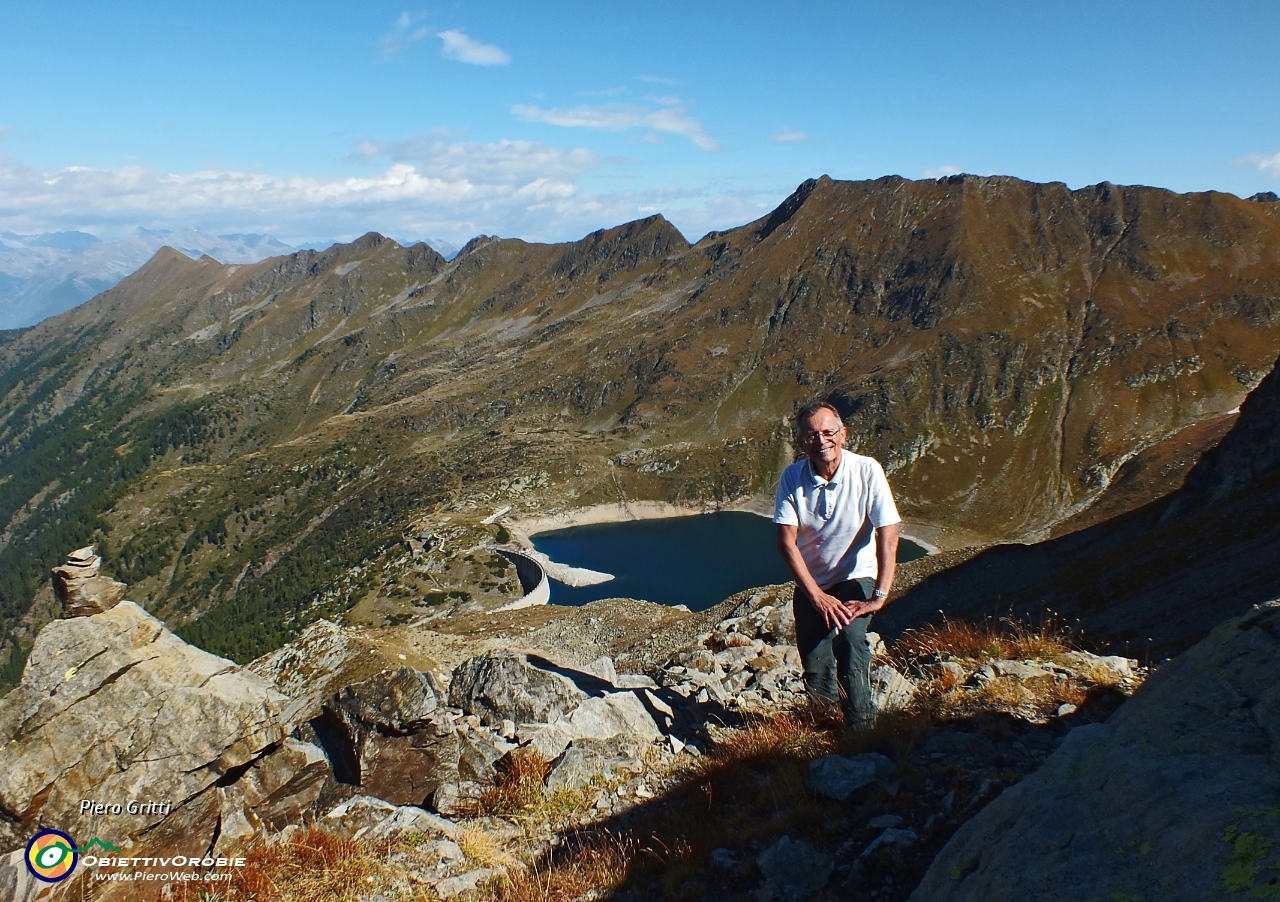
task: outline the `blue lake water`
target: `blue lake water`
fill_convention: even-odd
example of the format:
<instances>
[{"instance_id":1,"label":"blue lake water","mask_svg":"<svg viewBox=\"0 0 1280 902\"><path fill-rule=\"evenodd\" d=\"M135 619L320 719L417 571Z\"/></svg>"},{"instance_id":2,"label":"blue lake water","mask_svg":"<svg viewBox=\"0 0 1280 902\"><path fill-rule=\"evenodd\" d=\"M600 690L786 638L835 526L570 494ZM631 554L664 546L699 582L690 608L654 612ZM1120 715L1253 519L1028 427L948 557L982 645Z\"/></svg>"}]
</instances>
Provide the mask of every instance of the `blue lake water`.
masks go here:
<instances>
[{"instance_id":1,"label":"blue lake water","mask_svg":"<svg viewBox=\"0 0 1280 902\"><path fill-rule=\"evenodd\" d=\"M683 604L695 611L705 610L737 592L753 587L790 581L792 577L776 550L775 525L767 518L743 512L719 512L704 515L589 525L541 533L531 537L535 548L560 563L614 574L615 580L576 589L551 580L549 597L552 604L576 606L604 598L629 597L670 605ZM924 549L904 538L899 545L898 561L914 560L925 555Z\"/></svg>"}]
</instances>

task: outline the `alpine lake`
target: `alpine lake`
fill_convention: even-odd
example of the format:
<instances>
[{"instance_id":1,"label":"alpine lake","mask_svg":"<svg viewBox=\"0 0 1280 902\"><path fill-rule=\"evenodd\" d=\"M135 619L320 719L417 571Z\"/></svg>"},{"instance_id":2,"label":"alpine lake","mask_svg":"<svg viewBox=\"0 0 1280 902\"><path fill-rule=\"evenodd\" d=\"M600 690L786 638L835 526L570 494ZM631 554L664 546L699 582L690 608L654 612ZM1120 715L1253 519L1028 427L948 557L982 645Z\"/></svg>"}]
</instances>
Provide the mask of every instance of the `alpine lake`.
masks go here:
<instances>
[{"instance_id":1,"label":"alpine lake","mask_svg":"<svg viewBox=\"0 0 1280 902\"><path fill-rule=\"evenodd\" d=\"M577 606L605 598L635 598L668 605L683 605L694 611L702 611L747 588L788 582L793 578L777 552L775 525L767 518L745 512L720 512L690 516L586 525L541 533L530 537L536 549L559 563L613 574L615 579L594 585L575 588L551 580L550 604ZM926 549L902 537L897 558L900 563L925 557Z\"/></svg>"}]
</instances>

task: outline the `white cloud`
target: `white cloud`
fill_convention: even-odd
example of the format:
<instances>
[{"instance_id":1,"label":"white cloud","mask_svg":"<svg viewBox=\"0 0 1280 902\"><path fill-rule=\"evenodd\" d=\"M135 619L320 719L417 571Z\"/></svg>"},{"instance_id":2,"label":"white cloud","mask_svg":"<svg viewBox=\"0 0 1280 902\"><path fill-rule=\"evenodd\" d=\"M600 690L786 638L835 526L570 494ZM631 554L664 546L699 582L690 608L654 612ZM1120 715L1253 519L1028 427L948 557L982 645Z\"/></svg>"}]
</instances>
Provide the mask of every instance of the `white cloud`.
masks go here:
<instances>
[{"instance_id":1,"label":"white cloud","mask_svg":"<svg viewBox=\"0 0 1280 902\"><path fill-rule=\"evenodd\" d=\"M448 30L438 33L443 42L442 52L445 58L480 66L505 65L512 61L509 54L497 46L478 42L461 31Z\"/></svg>"},{"instance_id":2,"label":"white cloud","mask_svg":"<svg viewBox=\"0 0 1280 902\"><path fill-rule=\"evenodd\" d=\"M650 83L670 85L678 85L682 83L679 79L643 74L638 76L639 80Z\"/></svg>"},{"instance_id":3,"label":"white cloud","mask_svg":"<svg viewBox=\"0 0 1280 902\"><path fill-rule=\"evenodd\" d=\"M808 135L806 133L783 126L779 128L769 135L769 140L774 143L785 144L797 144L818 143Z\"/></svg>"},{"instance_id":4,"label":"white cloud","mask_svg":"<svg viewBox=\"0 0 1280 902\"><path fill-rule=\"evenodd\" d=\"M423 136L415 135L392 141L365 140L358 143L351 156L351 161L365 161L385 157L392 161L413 163L425 173L442 179L508 183L543 179L571 179L587 171L599 162L598 154L586 149L565 150L529 141L504 140L487 144L450 142L451 132L439 131Z\"/></svg>"},{"instance_id":5,"label":"white cloud","mask_svg":"<svg viewBox=\"0 0 1280 902\"><path fill-rule=\"evenodd\" d=\"M680 135L687 138L704 151L717 151L721 145L709 137L700 121L686 114L687 106L676 98L662 98L660 102L666 105L657 108L615 103L596 106L581 106L564 109L544 109L540 107L519 105L512 107L512 114L528 121L539 121L558 126L620 131L636 128L643 128Z\"/></svg>"},{"instance_id":6,"label":"white cloud","mask_svg":"<svg viewBox=\"0 0 1280 902\"><path fill-rule=\"evenodd\" d=\"M383 54L389 56L394 55L402 51L411 44L430 36L432 32L427 26L418 24L425 18L423 14L411 14L407 11L401 13L394 25L393 30L382 38L381 47Z\"/></svg>"},{"instance_id":7,"label":"white cloud","mask_svg":"<svg viewBox=\"0 0 1280 902\"><path fill-rule=\"evenodd\" d=\"M922 176L926 178L931 178L935 179L958 174L962 172L960 168L953 165L943 165L924 170Z\"/></svg>"},{"instance_id":8,"label":"white cloud","mask_svg":"<svg viewBox=\"0 0 1280 902\"><path fill-rule=\"evenodd\" d=\"M735 227L765 214L795 188L791 184L750 191L696 189L678 186L593 193L579 185L584 176L626 164L583 149L561 149L530 141L464 142L445 132L388 141L366 140L355 146L350 160L371 170L338 178L213 169L179 173L144 167L101 169L78 166L44 172L0 153L0 230L27 234L79 229L109 240L133 234L137 227L179 230L196 227L212 234L265 233L296 246L322 238L349 240L371 230L402 238L436 236L460 246L476 234L496 234L536 241L574 240L595 230L661 212L692 240L711 230Z\"/></svg>"},{"instance_id":9,"label":"white cloud","mask_svg":"<svg viewBox=\"0 0 1280 902\"><path fill-rule=\"evenodd\" d=\"M581 216L574 200L579 191L575 179L596 164L596 154L582 150L562 150L531 142L504 141L491 144L450 143L428 137L392 142L361 142L352 156L357 159L393 158L385 168L373 173L337 178L275 175L249 171L206 170L178 173L140 167L109 169L70 167L48 173L0 156L0 229L23 233L82 228L104 236L129 232L138 224L154 228L200 227L212 232L266 232L294 244L316 236L357 235L370 228L394 234L438 235L462 241L482 230L540 235L556 234Z\"/></svg>"},{"instance_id":10,"label":"white cloud","mask_svg":"<svg viewBox=\"0 0 1280 902\"><path fill-rule=\"evenodd\" d=\"M1269 156L1256 154L1249 155L1236 162L1241 162L1247 165L1250 165L1260 170L1274 178L1280 178L1280 152Z\"/></svg>"}]
</instances>

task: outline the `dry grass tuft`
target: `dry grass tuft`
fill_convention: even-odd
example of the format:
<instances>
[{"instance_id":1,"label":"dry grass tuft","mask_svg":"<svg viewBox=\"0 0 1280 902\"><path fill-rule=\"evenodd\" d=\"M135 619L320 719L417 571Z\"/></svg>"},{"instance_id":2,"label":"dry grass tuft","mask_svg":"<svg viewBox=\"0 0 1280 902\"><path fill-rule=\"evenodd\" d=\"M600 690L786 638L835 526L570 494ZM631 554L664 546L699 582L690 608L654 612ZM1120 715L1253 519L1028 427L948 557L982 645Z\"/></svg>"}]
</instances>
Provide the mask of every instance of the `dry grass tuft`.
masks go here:
<instances>
[{"instance_id":1,"label":"dry grass tuft","mask_svg":"<svg viewBox=\"0 0 1280 902\"><path fill-rule=\"evenodd\" d=\"M230 899L252 899L258 902L346 902L367 894L389 876L385 862L370 845L311 828L305 831L295 841L256 847L249 855L246 866L234 872L230 887L225 888L224 897Z\"/></svg>"},{"instance_id":2,"label":"dry grass tuft","mask_svg":"<svg viewBox=\"0 0 1280 902\"><path fill-rule=\"evenodd\" d=\"M1081 673L1081 678L1094 685L1111 688L1120 686L1125 679L1124 675L1116 670L1101 664L1094 664Z\"/></svg>"},{"instance_id":3,"label":"dry grass tuft","mask_svg":"<svg viewBox=\"0 0 1280 902\"><path fill-rule=\"evenodd\" d=\"M492 835L477 827L466 827L458 839L458 845L468 860L478 866L511 868L520 866L518 860L506 850L502 846Z\"/></svg>"},{"instance_id":4,"label":"dry grass tuft","mask_svg":"<svg viewBox=\"0 0 1280 902\"><path fill-rule=\"evenodd\" d=\"M543 782L550 771L550 764L533 749L523 748L514 751L500 762L495 785L482 791L479 797L464 812L469 816L485 816L508 817L534 810L547 801Z\"/></svg>"},{"instance_id":5,"label":"dry grass tuft","mask_svg":"<svg viewBox=\"0 0 1280 902\"><path fill-rule=\"evenodd\" d=\"M636 844L630 838L607 831L571 834L562 844L562 850L550 862L511 872L496 894L497 902L569 902L593 892L592 898L603 898L623 883L637 854Z\"/></svg>"},{"instance_id":6,"label":"dry grass tuft","mask_svg":"<svg viewBox=\"0 0 1280 902\"><path fill-rule=\"evenodd\" d=\"M988 707L1011 709L1031 705L1035 700L1035 695L1028 686L1019 680L1008 677L998 677L983 684L975 690L973 699L981 705Z\"/></svg>"},{"instance_id":7,"label":"dry grass tuft","mask_svg":"<svg viewBox=\"0 0 1280 902\"><path fill-rule=\"evenodd\" d=\"M909 630L892 646L891 655L900 665L906 666L925 658L949 658L974 660L993 659L1027 659L1054 660L1072 650L1071 632L1050 616L1038 626L1007 618L980 624L944 618L942 623L930 625L918 630Z\"/></svg>"},{"instance_id":8,"label":"dry grass tuft","mask_svg":"<svg viewBox=\"0 0 1280 902\"><path fill-rule=\"evenodd\" d=\"M836 706L811 704L777 712L748 716L741 728L724 734L717 742L707 763L711 767L719 769L739 761L773 758L790 758L808 760L834 751L844 723Z\"/></svg>"}]
</instances>

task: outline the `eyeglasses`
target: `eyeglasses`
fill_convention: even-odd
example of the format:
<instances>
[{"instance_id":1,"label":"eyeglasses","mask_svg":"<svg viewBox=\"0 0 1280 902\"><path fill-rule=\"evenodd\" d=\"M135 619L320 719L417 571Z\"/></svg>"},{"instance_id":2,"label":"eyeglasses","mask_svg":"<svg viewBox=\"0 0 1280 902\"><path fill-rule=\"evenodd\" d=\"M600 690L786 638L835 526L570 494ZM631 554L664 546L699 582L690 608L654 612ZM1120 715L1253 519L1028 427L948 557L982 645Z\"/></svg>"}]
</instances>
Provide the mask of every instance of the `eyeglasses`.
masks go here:
<instances>
[{"instance_id":1,"label":"eyeglasses","mask_svg":"<svg viewBox=\"0 0 1280 902\"><path fill-rule=\"evenodd\" d=\"M800 442L807 445L812 444L818 439L833 440L844 431L844 426L836 430L822 430L810 433L805 433L800 436Z\"/></svg>"}]
</instances>

